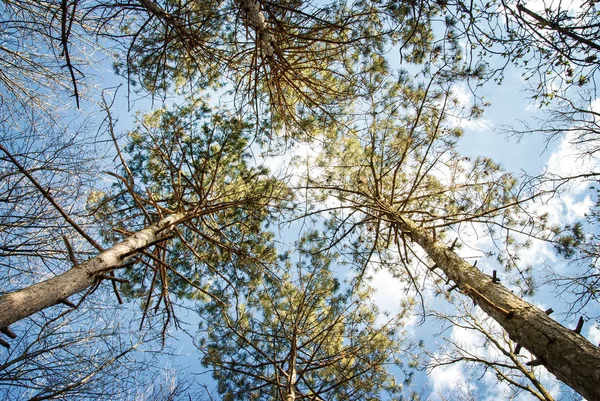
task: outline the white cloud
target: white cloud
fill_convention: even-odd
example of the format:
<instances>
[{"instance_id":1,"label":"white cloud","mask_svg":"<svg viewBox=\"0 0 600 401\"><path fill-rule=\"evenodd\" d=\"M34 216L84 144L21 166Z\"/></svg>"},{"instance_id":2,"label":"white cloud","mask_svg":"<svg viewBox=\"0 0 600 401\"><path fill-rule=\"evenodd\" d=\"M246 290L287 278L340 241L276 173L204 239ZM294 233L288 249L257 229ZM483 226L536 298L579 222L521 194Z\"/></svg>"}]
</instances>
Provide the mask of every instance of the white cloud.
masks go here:
<instances>
[{"instance_id":1,"label":"white cloud","mask_svg":"<svg viewBox=\"0 0 600 401\"><path fill-rule=\"evenodd\" d=\"M591 325L588 330L587 338L588 338L591 343L596 345L600 344L600 330L597 325Z\"/></svg>"},{"instance_id":2,"label":"white cloud","mask_svg":"<svg viewBox=\"0 0 600 401\"><path fill-rule=\"evenodd\" d=\"M428 376L430 385L431 385L433 390L431 399L434 400L440 399L437 395L448 393L452 394L455 393L468 393L469 388L464 369L463 364L453 364L449 365L438 367L431 371Z\"/></svg>"},{"instance_id":3,"label":"white cloud","mask_svg":"<svg viewBox=\"0 0 600 401\"><path fill-rule=\"evenodd\" d=\"M269 168L270 171L278 173L284 170L289 174L297 175L303 173L306 168L307 164L314 164L314 160L318 157L323 148L318 141L314 144L307 143L293 144L283 153L278 155L274 155L269 153L261 154L258 159L257 164L261 164ZM293 160L303 160L303 167Z\"/></svg>"},{"instance_id":4,"label":"white cloud","mask_svg":"<svg viewBox=\"0 0 600 401\"><path fill-rule=\"evenodd\" d=\"M527 393L521 393L515 398L508 396L511 392L512 388L507 382L498 380L495 373L491 371L487 371L483 377L483 381L486 385L481 396L481 401L493 401L509 399L509 398L514 401L533 401L537 399Z\"/></svg>"},{"instance_id":5,"label":"white cloud","mask_svg":"<svg viewBox=\"0 0 600 401\"><path fill-rule=\"evenodd\" d=\"M544 13L544 9L551 9L555 10L559 8L564 11L575 12L581 12L585 1L579 0L571 0L573 1L565 0L525 0L525 6L531 10L537 13Z\"/></svg>"},{"instance_id":6,"label":"white cloud","mask_svg":"<svg viewBox=\"0 0 600 401\"><path fill-rule=\"evenodd\" d=\"M599 163L597 158L587 154L586 151L590 150L586 145L576 143L577 135L577 131L571 131L565 135L557 149L550 156L546 166L548 173L554 174L561 177L578 175L585 171L592 171L597 167Z\"/></svg>"},{"instance_id":7,"label":"white cloud","mask_svg":"<svg viewBox=\"0 0 600 401\"><path fill-rule=\"evenodd\" d=\"M372 275L372 279L369 284L376 290L373 296L373 300L381 311L393 312L398 311L401 300L406 297L405 286L386 269L380 269Z\"/></svg>"},{"instance_id":8,"label":"white cloud","mask_svg":"<svg viewBox=\"0 0 600 401\"><path fill-rule=\"evenodd\" d=\"M491 121L482 117L478 118L466 118L458 116L450 116L448 119L450 125L458 126L466 130L469 130L477 132L489 131L493 126ZM473 105L473 95L465 84L457 84L452 87L451 93L458 103L459 109L470 111Z\"/></svg>"},{"instance_id":9,"label":"white cloud","mask_svg":"<svg viewBox=\"0 0 600 401\"><path fill-rule=\"evenodd\" d=\"M519 254L519 259L521 267L524 268L528 266L533 266L540 263L542 261L553 261L557 258L554 250L548 243L536 240L533 240L528 248L524 248L520 249Z\"/></svg>"},{"instance_id":10,"label":"white cloud","mask_svg":"<svg viewBox=\"0 0 600 401\"><path fill-rule=\"evenodd\" d=\"M481 337L476 331L465 328L464 327L454 326L452 330L451 337L452 341L458 344L465 349L470 352L475 350L481 342Z\"/></svg>"},{"instance_id":11,"label":"white cloud","mask_svg":"<svg viewBox=\"0 0 600 401\"><path fill-rule=\"evenodd\" d=\"M450 396L450 400L458 394L468 394L475 391L476 384L472 382L469 372L469 367L463 363L459 362L453 364L443 365L433 368L430 366L428 377L428 382L432 389L432 393L431 400L443 399L439 396ZM455 326L452 327L449 340L456 344L468 352L474 354L479 353L483 341L481 335L474 331L463 327ZM450 356L442 349L439 353L434 356L434 360L443 363L449 361Z\"/></svg>"},{"instance_id":12,"label":"white cloud","mask_svg":"<svg viewBox=\"0 0 600 401\"><path fill-rule=\"evenodd\" d=\"M478 132L490 131L493 127L493 123L489 120L481 117L476 119L461 119L460 125L463 129Z\"/></svg>"},{"instance_id":13,"label":"white cloud","mask_svg":"<svg viewBox=\"0 0 600 401\"><path fill-rule=\"evenodd\" d=\"M381 313L378 317L376 323L380 325L384 323L390 318L384 314L388 312L391 317L401 312L403 303L405 303L410 299L416 299L415 289L410 287L392 274L388 269L380 269L374 272L372 268L369 268L366 275L370 277L369 284L374 290L371 298ZM403 328L407 330L407 335L414 335L416 331L415 327L419 321L418 315L414 313L410 313L404 321ZM422 291L425 303L433 299L433 294L429 291Z\"/></svg>"},{"instance_id":14,"label":"white cloud","mask_svg":"<svg viewBox=\"0 0 600 401\"><path fill-rule=\"evenodd\" d=\"M437 394L449 395L452 400L452 395L473 393L477 395L477 399L484 401L493 401L503 399L513 399L517 401L532 401L537 399L527 392L522 392L513 398L515 388L503 381L499 381L494 370L478 371L473 369L475 365L467 365L463 363L455 363L455 364L433 369L429 376L429 382L433 389L433 400L438 400ZM512 364L501 351L485 341L485 337L477 331L454 325L451 330L450 340L461 347L466 355L484 360ZM479 326L483 328L501 343L507 339L498 323L483 313L480 309L470 310L476 318ZM548 372L543 366L535 369L535 375L554 398L558 399L560 395L560 386L553 375ZM522 349L520 353L523 362L533 358L526 349ZM446 355L442 353L436 355L438 361L444 361ZM528 384L527 380L523 377L524 383ZM598 335L600 341L600 329Z\"/></svg>"},{"instance_id":15,"label":"white cloud","mask_svg":"<svg viewBox=\"0 0 600 401\"><path fill-rule=\"evenodd\" d=\"M453 86L451 92L458 102L459 105L464 106L472 106L472 99L473 95L464 84L458 84Z\"/></svg>"},{"instance_id":16,"label":"white cloud","mask_svg":"<svg viewBox=\"0 0 600 401\"><path fill-rule=\"evenodd\" d=\"M584 173L596 171L600 168L600 159L586 152L588 145L576 143L576 132L569 132L564 137L555 151L550 155L545 169L549 177L555 179L546 183L544 189L551 190L556 188L561 189L559 193L550 197L541 205L536 205L538 211L547 211L550 224L570 224L585 217L594 204L589 189L590 182L584 177L580 179L573 179L566 183L560 179L567 177L574 177ZM600 108L600 100L595 100L591 106Z\"/></svg>"}]
</instances>

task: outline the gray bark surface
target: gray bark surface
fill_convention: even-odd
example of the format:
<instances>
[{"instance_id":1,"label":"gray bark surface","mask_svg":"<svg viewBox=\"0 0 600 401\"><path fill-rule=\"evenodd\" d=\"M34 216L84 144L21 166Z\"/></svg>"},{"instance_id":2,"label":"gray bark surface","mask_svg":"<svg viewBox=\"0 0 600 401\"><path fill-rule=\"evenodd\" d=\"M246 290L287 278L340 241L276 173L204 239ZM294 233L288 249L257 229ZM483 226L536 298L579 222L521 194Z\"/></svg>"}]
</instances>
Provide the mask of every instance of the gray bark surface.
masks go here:
<instances>
[{"instance_id":1,"label":"gray bark surface","mask_svg":"<svg viewBox=\"0 0 600 401\"><path fill-rule=\"evenodd\" d=\"M292 341L293 341L292 346L289 357L289 365L287 382L286 397L286 401L296 401L296 394L295 390L297 378L296 365L297 354L296 333L296 328L294 328L294 333Z\"/></svg>"},{"instance_id":2,"label":"gray bark surface","mask_svg":"<svg viewBox=\"0 0 600 401\"><path fill-rule=\"evenodd\" d=\"M421 246L436 265L446 276L457 284L460 291L471 298L478 306L504 328L512 340L528 350L553 374L560 380L571 387L590 401L600 401L600 349L579 334L561 325L538 308L518 297L501 284L492 282L492 278L467 262L443 244L435 240L424 230L408 219L395 215L393 219L404 233L416 243Z\"/></svg>"},{"instance_id":3,"label":"gray bark surface","mask_svg":"<svg viewBox=\"0 0 600 401\"><path fill-rule=\"evenodd\" d=\"M241 9L245 14L247 20L246 25L252 27L256 32L256 44L264 53L268 57L273 57L275 51L274 38L272 34L268 32L268 30L265 17L261 10L258 1L252 0L236 0L236 2Z\"/></svg>"},{"instance_id":4,"label":"gray bark surface","mask_svg":"<svg viewBox=\"0 0 600 401\"><path fill-rule=\"evenodd\" d=\"M126 258L167 236L177 222L183 218L183 214L178 213L169 216L158 222L136 233L93 258L72 268L64 273L34 285L12 292L0 297L0 327L6 327L34 313L54 305L61 301L90 287L96 283L98 279L97 275L109 271L122 265Z\"/></svg>"}]
</instances>

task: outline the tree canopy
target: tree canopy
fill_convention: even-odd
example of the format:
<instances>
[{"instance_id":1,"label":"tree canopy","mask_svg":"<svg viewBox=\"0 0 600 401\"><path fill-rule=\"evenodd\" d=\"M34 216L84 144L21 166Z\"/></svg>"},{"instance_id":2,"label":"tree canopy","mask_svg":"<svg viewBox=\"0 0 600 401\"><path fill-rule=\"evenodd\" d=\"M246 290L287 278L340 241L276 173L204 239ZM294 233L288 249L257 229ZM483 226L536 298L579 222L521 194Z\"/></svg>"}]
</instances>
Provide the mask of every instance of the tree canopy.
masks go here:
<instances>
[{"instance_id":1,"label":"tree canopy","mask_svg":"<svg viewBox=\"0 0 600 401\"><path fill-rule=\"evenodd\" d=\"M546 378L548 372L589 400L599 399L600 349L582 335L582 323L598 318L598 221L597 122L598 10L595 2L537 4L519 1L294 1L52 0L43 3L4 1L0 7L0 272L0 344L5 350L0 361L0 391L15 399L148 399L198 396L200 385L166 375L164 386L149 387L149 381L130 372L144 369L137 348L159 353L187 332L196 344L194 359L212 373L212 381L203 388L207 398L273 400L318 399L435 399L430 389L413 384L413 368L432 373L440 366L465 363L495 374L510 398L525 394L551 401L562 388ZM491 82L504 84L515 71L540 114L522 124L507 118L502 130L521 137L538 136L570 146L584 161L575 172L566 168L510 173L487 155L466 156L461 144L469 126L483 120L492 101L485 93ZM444 343L440 354L431 345L432 316L454 329L474 330L498 351L480 355L459 340ZM559 199L586 195L585 211L572 218L547 212ZM553 291L562 295L568 305L554 316L539 306ZM397 303L385 311L375 304L379 293L393 287L399 292ZM542 250L536 261L525 260L531 249ZM128 389L111 389L107 383L116 380ZM144 360L158 368L157 359Z\"/></svg>"},{"instance_id":2,"label":"tree canopy","mask_svg":"<svg viewBox=\"0 0 600 401\"><path fill-rule=\"evenodd\" d=\"M319 233L312 233L303 238L292 258L298 261L284 259L285 267L280 280L268 280L256 287L250 286L227 304L212 302L202 307L205 316L219 316L216 320L208 320L201 325L203 333L197 347L204 355L201 363L213 370L213 377L217 380L219 393L227 400L308 399L351 400L380 399L382 394L395 395L402 394L402 382L410 382L410 373L402 373L402 357L410 354L409 347L402 342L402 320L407 316L403 313L378 323L378 308L369 301L369 289L365 287L353 292L342 291L339 281L332 276L329 265L336 260L331 256L318 251L318 245L310 243L319 237ZM396 365L398 373L394 374L388 365ZM399 373L405 375L399 379L395 378Z\"/></svg>"}]
</instances>

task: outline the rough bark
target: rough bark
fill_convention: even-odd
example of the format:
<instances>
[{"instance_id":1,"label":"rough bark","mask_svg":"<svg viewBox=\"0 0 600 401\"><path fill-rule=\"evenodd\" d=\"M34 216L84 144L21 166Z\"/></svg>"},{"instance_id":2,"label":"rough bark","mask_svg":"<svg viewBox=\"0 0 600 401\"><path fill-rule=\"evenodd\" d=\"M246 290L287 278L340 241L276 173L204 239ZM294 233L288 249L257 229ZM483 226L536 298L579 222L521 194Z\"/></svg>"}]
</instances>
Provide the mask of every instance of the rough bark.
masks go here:
<instances>
[{"instance_id":1,"label":"rough bark","mask_svg":"<svg viewBox=\"0 0 600 401\"><path fill-rule=\"evenodd\" d=\"M254 29L256 36L256 45L263 53L267 57L273 57L275 53L275 38L269 31L264 14L261 10L259 2L254 0L235 0L235 2L243 14L245 27ZM167 12L152 0L138 0L152 15L167 21L182 35L188 30L180 25L177 19Z\"/></svg>"},{"instance_id":2,"label":"rough bark","mask_svg":"<svg viewBox=\"0 0 600 401\"><path fill-rule=\"evenodd\" d=\"M177 222L183 218L185 214L173 214L156 223L136 233L95 257L70 269L66 272L34 285L12 292L0 297L0 327L5 327L35 313L58 303L73 295L85 290L95 284L99 279L97 275L109 271L122 265L126 258L166 237Z\"/></svg>"},{"instance_id":3,"label":"rough bark","mask_svg":"<svg viewBox=\"0 0 600 401\"><path fill-rule=\"evenodd\" d=\"M600 400L600 349L591 343L581 335L559 324L541 310L517 296L501 284L492 282L492 278L467 262L443 244L439 242L412 221L396 214L391 214L390 217L409 238L423 248L435 265L446 274L449 279L455 282L462 293L468 296L485 312L499 323L507 332L512 340L528 350L554 375L589 400Z\"/></svg>"},{"instance_id":4,"label":"rough bark","mask_svg":"<svg viewBox=\"0 0 600 401\"><path fill-rule=\"evenodd\" d=\"M295 393L297 376L296 367L297 351L296 336L294 332L292 347L290 352L289 361L288 377L286 393L286 401L296 401L296 391Z\"/></svg>"},{"instance_id":5,"label":"rough bark","mask_svg":"<svg viewBox=\"0 0 600 401\"><path fill-rule=\"evenodd\" d=\"M236 0L236 2L240 8L245 14L246 20L245 22L246 26L252 27L256 33L256 45L263 51L265 56L269 57L273 57L275 50L275 41L273 35L269 32L264 15L260 9L260 4L254 0Z\"/></svg>"}]
</instances>

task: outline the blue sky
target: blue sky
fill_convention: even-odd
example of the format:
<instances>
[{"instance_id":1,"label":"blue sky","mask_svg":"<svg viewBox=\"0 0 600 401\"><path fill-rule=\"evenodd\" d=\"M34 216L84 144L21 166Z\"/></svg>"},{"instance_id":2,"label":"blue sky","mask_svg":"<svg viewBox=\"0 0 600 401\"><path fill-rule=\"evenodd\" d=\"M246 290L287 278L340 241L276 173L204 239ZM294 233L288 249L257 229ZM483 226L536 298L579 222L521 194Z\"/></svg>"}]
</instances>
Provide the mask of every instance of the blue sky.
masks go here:
<instances>
[{"instance_id":1,"label":"blue sky","mask_svg":"<svg viewBox=\"0 0 600 401\"><path fill-rule=\"evenodd\" d=\"M502 86L491 82L478 89L478 95L485 95L486 100L491 102L480 119L456 121L466 132L459 142L459 152L468 157L486 156L501 164L508 171L520 176L524 172L533 175L545 169L566 174L578 171L584 162L589 170L597 165L597 160L583 160L577 157L577 150L569 146L568 139L559 139L548 143L545 138L538 135L519 137L508 137L500 131L503 125L519 126L519 120L530 121L537 117L543 117L539 109L528 97L526 85L517 69L508 67ZM445 368L438 368L431 371L428 376L420 375L415 383L416 388L425 388L432 401L441 399L438 394L455 395L463 391L473 391L479 400L498 400L506 389L487 374L478 379L469 376L469 370L464 366L456 364ZM594 199L586 184L573 186L568 193L535 206L547 209L552 221L563 224L571 223L582 218L592 205ZM177 350L179 357L165 357L165 366L181 366L184 373L198 374L206 370L199 365L199 357L190 339L184 334L173 331L171 347ZM372 285L376 288L375 299L381 309L393 311L405 295L401 285L394 282L389 273L379 272L374 275ZM522 256L522 262L534 264L536 269L543 270L548 263L567 265L557 257L547 244L535 242ZM145 111L151 108L151 102L147 99L134 103L132 112L127 111L126 88L122 87L119 92L115 109L120 121L118 127L123 132L132 126L132 114L137 110ZM418 327L414 318L408 332L416 338L424 338L433 346L442 339L432 335L439 329L432 319ZM475 352L490 352L476 346L481 340L464 329L454 328L444 333L448 338L462 341ZM550 291L543 289L531 300L544 309L551 306L556 310L557 319L561 321L561 301ZM474 99L466 86L457 84L452 91L468 109ZM600 342L600 332L592 322L587 322L582 333L594 343ZM195 331L193 313L185 311L179 316L190 325L190 333ZM102 85L106 87L122 82L108 71ZM547 374L541 373L551 391L560 392L559 388ZM489 246L484 239L474 238L472 244L484 250ZM487 272L491 271L494 261L481 261L479 266ZM282 159L266 161L274 169ZM212 382L204 376L197 376L199 382ZM532 399L524 396L516 399L523 401ZM441 306L442 302L433 299L429 300Z\"/></svg>"},{"instance_id":2,"label":"blue sky","mask_svg":"<svg viewBox=\"0 0 600 401\"><path fill-rule=\"evenodd\" d=\"M570 145L569 138L558 138L551 142L540 136L508 137L501 132L504 125L520 127L520 121L534 122L536 118L545 118L537 105L530 100L527 85L517 68L508 66L502 86L490 82L479 88L477 94L492 103L478 120L458 120L454 122L465 130L465 135L459 140L459 150L462 155L470 157L487 156L498 162L508 171L520 176L525 173L535 175L545 170L564 175L574 174L583 171L597 171L598 159L578 157L581 150ZM502 398L507 388L496 382L493 375L488 374L472 376L467 366L456 364L420 374L414 384L417 390L424 388L431 401L439 400L444 395L455 396L462 392L473 392L479 400L490 401ZM550 221L556 224L568 224L581 220L595 203L594 192L589 190L590 182L574 183L560 196L540 200L529 207L548 212ZM443 344L443 337L459 342L468 350L483 356L500 357L488 348L481 347L481 338L464 328L450 327L440 336L434 336L442 327L431 317L425 324L417 325L419 319L416 315L408 321L407 332L414 339L423 339L432 354L444 359L444 351L436 347ZM201 374L207 370L200 366L198 354L190 337L172 328L168 346L178 354L161 357L165 367L181 367L181 373L193 375L197 380L196 389L203 383L212 384L209 375ZM407 295L405 286L396 281L388 272L382 271L373 274L371 285L377 288L373 298L382 310L394 311ZM551 267L559 271L568 271L573 267L559 258L548 244L535 240L529 249L522 251L520 263L533 265L535 270L542 273ZM148 98L128 103L126 86L122 86L118 92L113 112L119 120L117 130L122 133L131 128L137 111L148 111L160 105L160 100L153 104ZM482 258L483 253L492 248L489 240L481 233L473 232L461 237L470 243L459 250L464 257L479 257L479 267L487 273L500 268L493 258ZM578 316L566 316L565 300L557 296L550 285L542 288L530 300L544 309L551 307L556 310L554 317L560 321L568 318L565 324L573 328ZM110 65L105 64L97 74L97 86L107 88L122 84L123 80L115 76ZM472 105L473 97L465 85L457 84L452 90L467 110ZM443 299L435 298L430 288L425 291L426 303L451 312L453 307ZM600 331L592 321L587 321L582 332L594 344L600 343ZM188 324L189 333L195 333L198 318L193 312L181 309L178 317ZM282 157L262 160L257 156L257 162L264 162L274 170L291 159L292 153ZM559 395L560 388L541 366L538 370L550 390ZM494 331L498 326L484 317L476 307L471 311ZM114 179L98 171L99 187ZM317 151L306 146L298 146L296 151L299 155ZM544 6L541 0L526 2L533 10ZM103 114L91 106L89 111L93 118L103 119ZM293 242L295 229L290 229L285 239ZM398 63L397 54L390 52L390 64ZM521 396L518 401L526 401L532 398ZM593 103L600 111L600 99ZM596 306L594 315L600 315Z\"/></svg>"},{"instance_id":3,"label":"blue sky","mask_svg":"<svg viewBox=\"0 0 600 401\"><path fill-rule=\"evenodd\" d=\"M526 172L533 175L545 169L566 174L574 172L581 167L582 160L577 157L577 150L572 148L566 140L557 140L547 143L545 138L539 136L507 137L497 131L500 126L507 124L518 124L518 120L530 120L541 115L539 111L524 95L521 77L516 72L508 76L502 87L491 83L481 88L488 91L488 97L492 104L479 120L459 122L466 132L459 142L459 151L468 157L486 156L491 157L508 171L518 175ZM455 397L462 392L475 394L477 399L487 401L503 399L508 389L504 383L499 385L492 373L474 374L466 365L456 364L418 374L414 383L415 390L424 389L430 400L441 400L440 395ZM415 317L409 321L408 333L415 339L424 339L431 352L439 356L444 355L436 346L443 345L442 337L461 342L477 355L498 357L497 353L481 346L482 339L468 330L457 328L448 329L441 338L433 335L440 330L440 324L430 317L424 325L416 325L419 318ZM578 185L564 195L534 206L538 208L546 208L553 222L567 224L582 218L592 205L592 198L587 185ZM170 345L179 351L180 356L175 358L169 357L164 363L168 366L181 366L183 371L195 374L200 383L211 383L210 379L200 373L206 370L199 365L199 358L188 336L173 331L174 338ZM382 310L394 311L405 296L404 287L386 272L374 273L372 284L376 289L374 299ZM535 242L522 256L522 264L533 264L535 269L543 270L548 263L565 263L557 257L551 247L541 242ZM560 321L565 318L563 302L544 286L531 300L543 309L550 307L557 311L554 316ZM542 380L554 395L560 395L561 388L543 367L537 367ZM600 332L591 321L584 326L583 334L594 343L600 342ZM468 108L472 100L465 87L458 86L454 88L455 94ZM493 269L501 269L493 259L481 258L478 266L488 274ZM453 309L449 304L433 297L432 293L425 292L432 298L426 300L440 308ZM484 238L473 238L473 246L485 250L491 245ZM184 312L183 320L190 324L190 332L194 331L193 323L196 318L192 313ZM480 319L500 334L499 328L475 308ZM289 160L290 154L275 160L270 160L266 163L274 168L284 160ZM522 395L515 399L522 401L532 400L532 396ZM472 251L464 247L463 256L475 256ZM596 160L587 160L588 168L592 169ZM299 147L298 152L308 151L305 147ZM528 360L524 350L524 361Z\"/></svg>"},{"instance_id":4,"label":"blue sky","mask_svg":"<svg viewBox=\"0 0 600 401\"><path fill-rule=\"evenodd\" d=\"M535 119L545 117L539 107L528 98L521 75L513 68L509 68L502 86L487 82L481 90L492 104L479 120L461 122L466 134L459 142L460 153L471 157L486 156L501 164L505 170L517 175L534 175L547 171L566 176L577 174L583 171L597 171L598 160L594 158L581 158L579 149L570 144L569 137L549 141L543 136L534 134L521 137L505 136L501 127L508 125L521 128L523 121L535 124ZM457 365L432 370L427 381L433 391L431 399L438 399L435 393L450 394L470 390L474 391L478 400L496 400L505 398L506 384L500 384L487 373L474 383L465 365ZM531 207L548 211L550 223L569 224L582 219L593 205L594 195L589 189L590 183L573 184L568 191L560 196L538 202ZM549 264L560 272L569 269L568 263L558 257L549 245L540 241L534 241L531 248L522 253L520 262L524 265L531 264L537 272L547 271ZM544 310L551 307L556 311L555 318L562 322L567 318L565 300L557 297L550 286L542 287L530 301ZM456 327L446 334L450 339L463 341L471 351L479 355L489 354L489 348L477 348L482 339L464 329ZM542 380L554 396L560 396L560 387L544 368L536 368L540 373ZM600 331L593 321L588 321L581 332L596 345L600 340ZM465 87L456 87L455 92L467 105L472 99ZM489 274L495 266L495 261L482 259L478 266ZM490 248L484 239L474 239L473 245L485 250ZM567 327L574 327L577 316L568 316ZM486 319L479 311L480 317L497 330L497 325L490 319ZM517 400L531 400L531 396L521 395ZM469 251L463 250L463 256L467 256ZM597 316L598 309L592 305Z\"/></svg>"}]
</instances>

